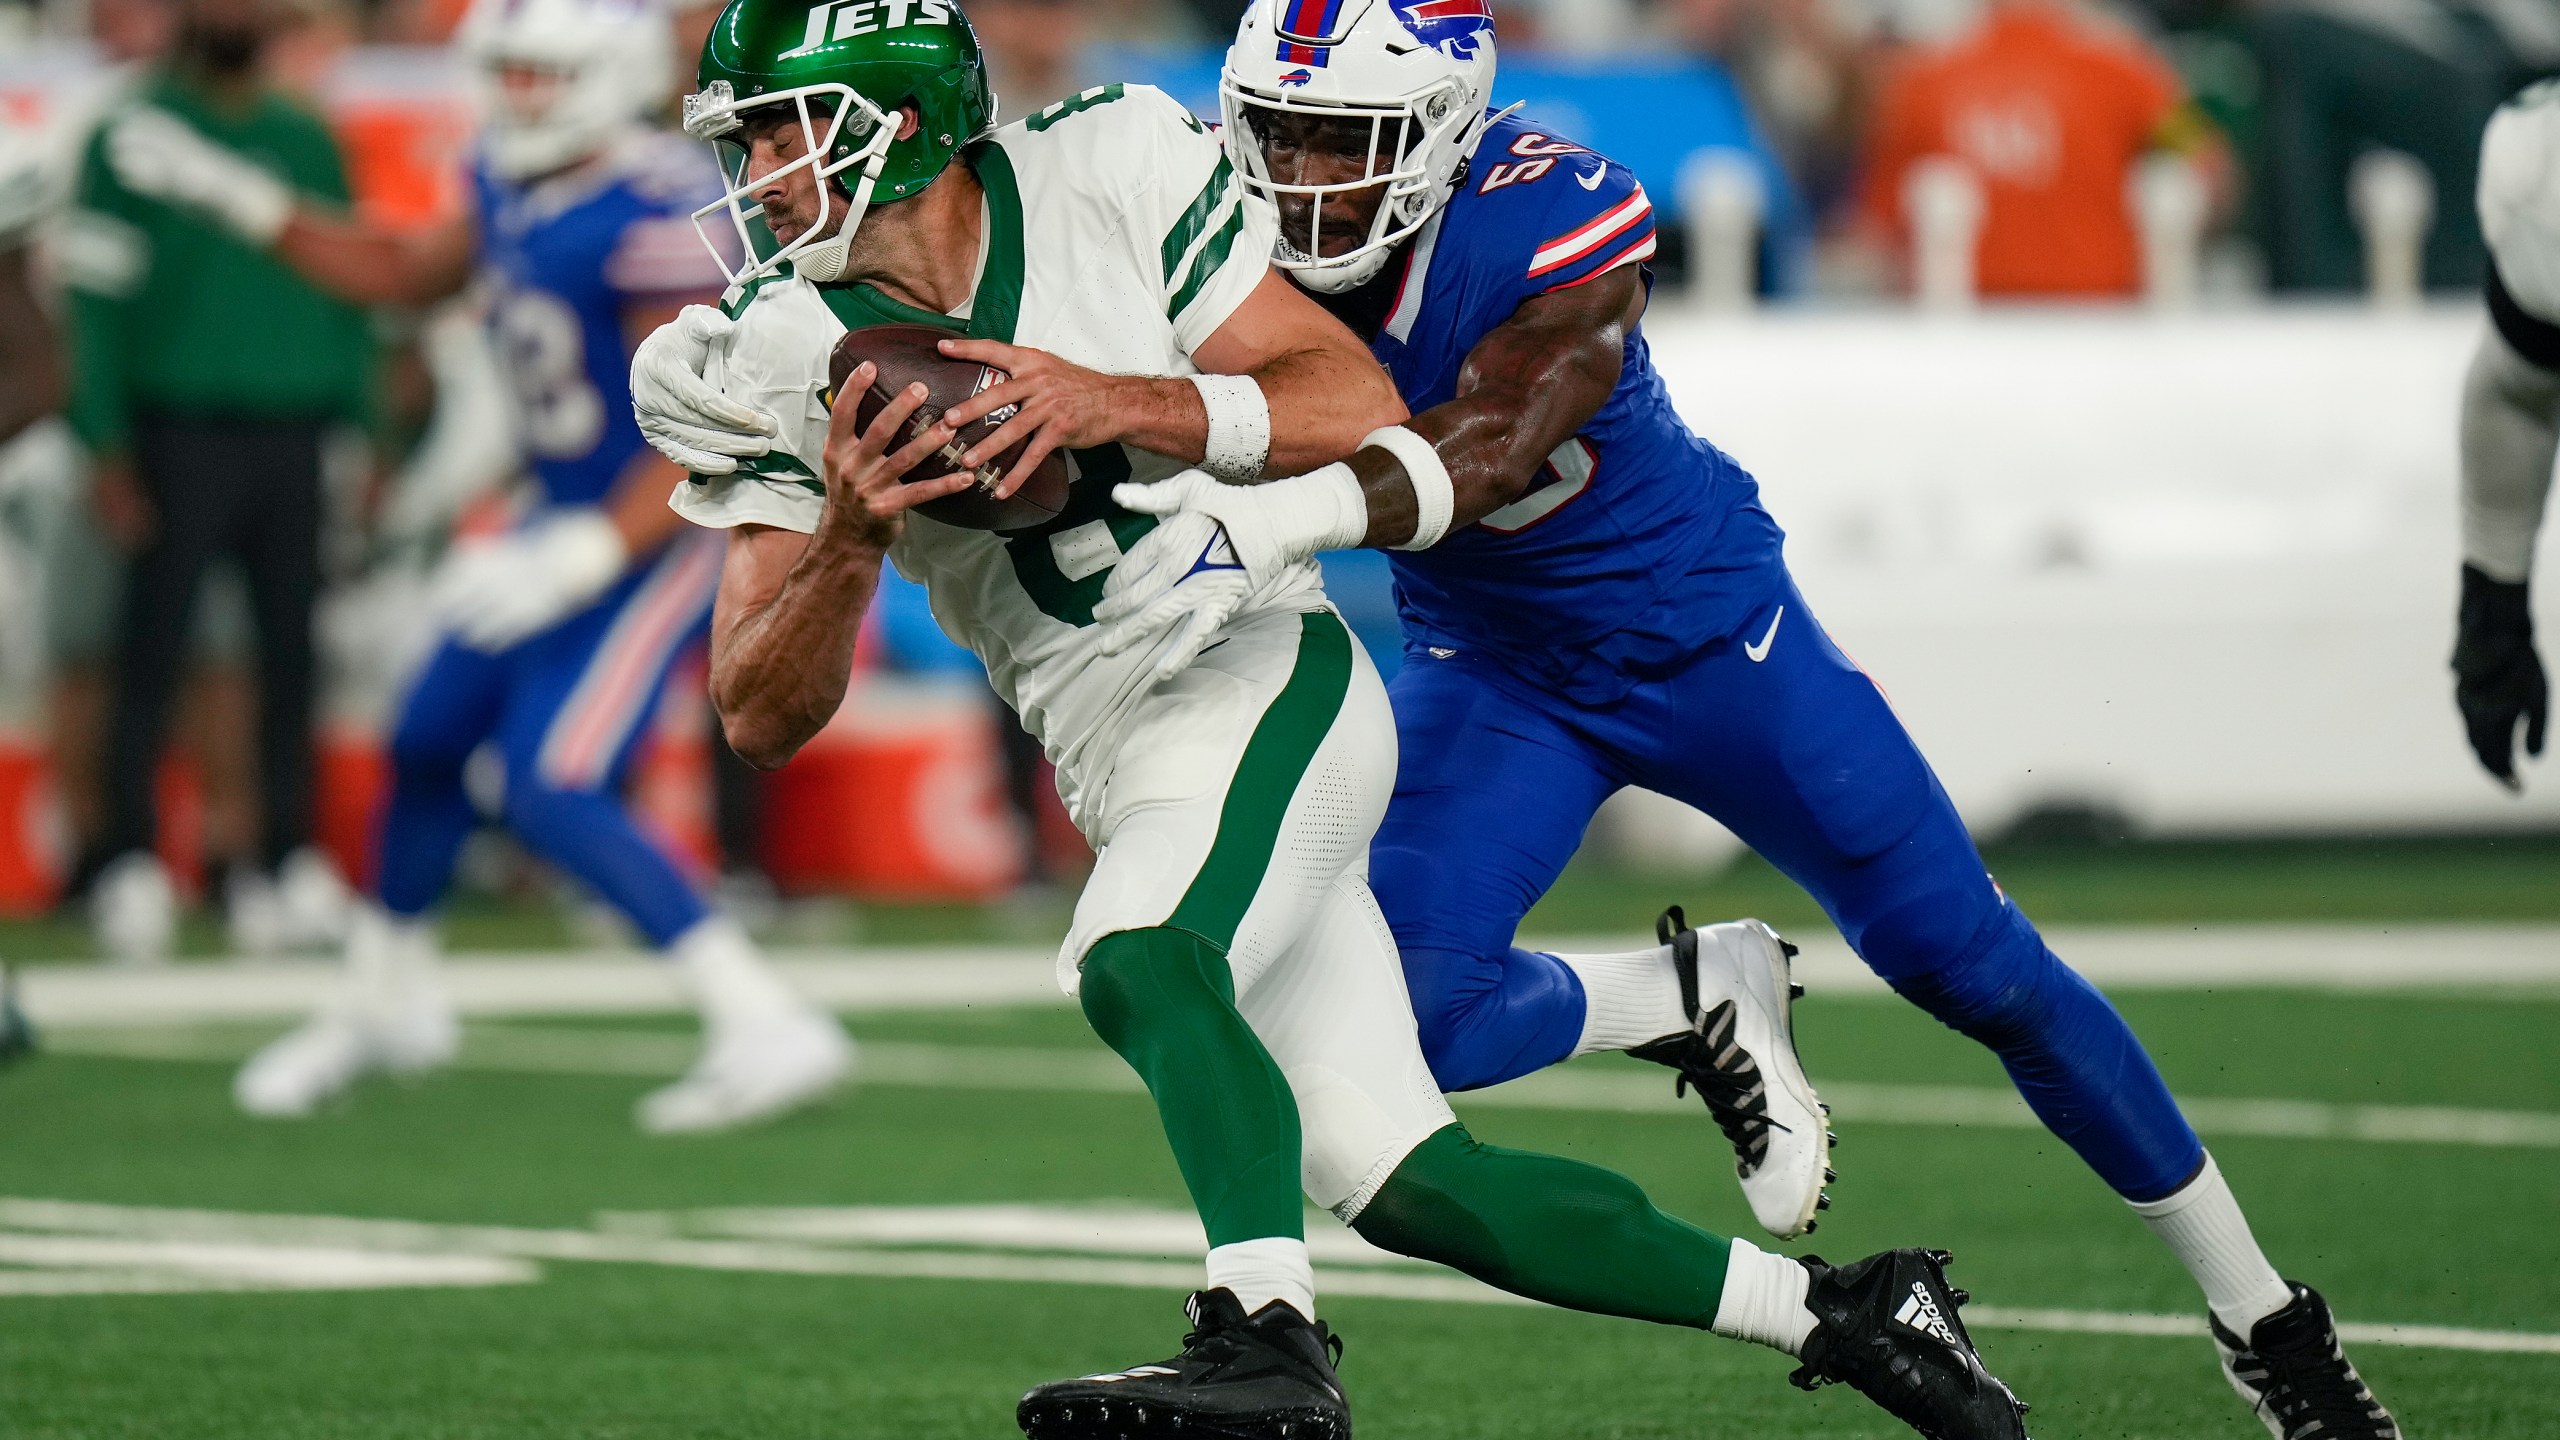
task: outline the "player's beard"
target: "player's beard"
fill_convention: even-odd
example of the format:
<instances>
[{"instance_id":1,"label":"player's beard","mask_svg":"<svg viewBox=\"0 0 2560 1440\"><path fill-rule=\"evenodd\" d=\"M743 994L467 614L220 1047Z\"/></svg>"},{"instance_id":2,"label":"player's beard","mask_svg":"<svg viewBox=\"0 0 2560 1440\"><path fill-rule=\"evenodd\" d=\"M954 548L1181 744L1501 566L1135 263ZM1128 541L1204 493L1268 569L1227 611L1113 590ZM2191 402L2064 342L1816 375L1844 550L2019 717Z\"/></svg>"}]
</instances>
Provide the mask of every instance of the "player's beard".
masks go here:
<instances>
[{"instance_id":1,"label":"player's beard","mask_svg":"<svg viewBox=\"0 0 2560 1440\"><path fill-rule=\"evenodd\" d=\"M184 24L178 42L179 50L207 75L217 79L235 79L250 73L257 66L267 38L262 26L215 24L191 19Z\"/></svg>"}]
</instances>

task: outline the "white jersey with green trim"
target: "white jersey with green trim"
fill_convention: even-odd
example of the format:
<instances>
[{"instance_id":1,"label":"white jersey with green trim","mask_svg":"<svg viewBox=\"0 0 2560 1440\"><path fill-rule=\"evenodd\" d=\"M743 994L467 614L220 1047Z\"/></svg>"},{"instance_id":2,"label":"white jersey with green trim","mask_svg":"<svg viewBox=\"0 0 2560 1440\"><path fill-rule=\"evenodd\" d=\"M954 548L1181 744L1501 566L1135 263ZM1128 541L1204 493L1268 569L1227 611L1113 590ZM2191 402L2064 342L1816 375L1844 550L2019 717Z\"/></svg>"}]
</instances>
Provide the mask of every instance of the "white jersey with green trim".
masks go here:
<instances>
[{"instance_id":1,"label":"white jersey with green trim","mask_svg":"<svg viewBox=\"0 0 2560 1440\"><path fill-rule=\"evenodd\" d=\"M818 474L829 415L822 399L830 350L847 328L889 322L928 323L1046 351L1078 365L1110 373L1177 377L1198 373L1189 356L1242 304L1265 274L1276 226L1268 205L1243 193L1218 142L1178 103L1151 86L1102 85L1003 128L963 156L985 190L980 273L967 307L947 316L916 310L865 284L817 285L785 269L734 288L723 304L739 323L711 375L725 393L773 414L781 424L773 452L735 476L699 477L678 488L674 508L702 525L766 524L812 533L825 502ZM1072 491L1066 513L1042 528L998 536L911 516L890 557L902 573L926 585L941 627L980 656L994 684L1056 763L1070 811L1091 836L1101 814L1099 761L1108 761L1119 718L1144 691L1150 654L1101 655L1091 612L1117 559L1156 522L1111 502L1114 484L1176 474L1184 462L1124 445L1071 452ZM1322 605L1318 569L1304 561L1260 591L1239 617Z\"/></svg>"}]
</instances>

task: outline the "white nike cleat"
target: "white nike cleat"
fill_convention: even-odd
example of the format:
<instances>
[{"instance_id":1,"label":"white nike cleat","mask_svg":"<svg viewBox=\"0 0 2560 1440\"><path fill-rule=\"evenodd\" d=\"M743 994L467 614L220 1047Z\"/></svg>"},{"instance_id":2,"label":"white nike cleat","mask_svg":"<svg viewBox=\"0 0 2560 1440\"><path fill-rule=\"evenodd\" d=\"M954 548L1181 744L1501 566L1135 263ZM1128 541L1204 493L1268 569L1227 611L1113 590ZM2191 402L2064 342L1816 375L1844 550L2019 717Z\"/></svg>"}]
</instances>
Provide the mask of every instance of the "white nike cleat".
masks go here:
<instances>
[{"instance_id":1,"label":"white nike cleat","mask_svg":"<svg viewBox=\"0 0 2560 1440\"><path fill-rule=\"evenodd\" d=\"M653 1134L695 1133L738 1128L775 1117L819 1099L846 1081L854 1070L856 1047L833 1017L810 1007L750 1019L717 1023L700 1059L680 1080L644 1096L637 1106L638 1125Z\"/></svg>"},{"instance_id":2,"label":"white nike cleat","mask_svg":"<svg viewBox=\"0 0 2560 1440\"><path fill-rule=\"evenodd\" d=\"M90 902L92 925L100 945L114 962L130 966L153 966L167 962L174 947L177 919L177 900L168 872L156 856L144 851L132 851L110 862L94 881Z\"/></svg>"},{"instance_id":3,"label":"white nike cleat","mask_svg":"<svg viewBox=\"0 0 2560 1440\"><path fill-rule=\"evenodd\" d=\"M1823 1188L1832 1178L1827 1114L1804 1071L1792 1038L1791 1004L1801 990L1790 978L1794 950L1763 922L1748 919L1692 930L1679 907L1669 908L1657 923L1657 934L1671 948L1692 1028L1627 1052L1678 1071L1680 1093L1695 1089L1734 1148L1738 1178L1758 1222L1779 1239L1791 1239L1815 1230L1817 1213L1831 1203Z\"/></svg>"},{"instance_id":4,"label":"white nike cleat","mask_svg":"<svg viewBox=\"0 0 2560 1440\"><path fill-rule=\"evenodd\" d=\"M247 1114L273 1118L305 1117L347 1091L368 1074L419 1075L450 1063L459 1048L460 1030L456 1016L435 975L432 934L421 922L396 920L368 909L350 926L345 971L337 992L310 1021L255 1053L234 1079L234 1099Z\"/></svg>"}]
</instances>

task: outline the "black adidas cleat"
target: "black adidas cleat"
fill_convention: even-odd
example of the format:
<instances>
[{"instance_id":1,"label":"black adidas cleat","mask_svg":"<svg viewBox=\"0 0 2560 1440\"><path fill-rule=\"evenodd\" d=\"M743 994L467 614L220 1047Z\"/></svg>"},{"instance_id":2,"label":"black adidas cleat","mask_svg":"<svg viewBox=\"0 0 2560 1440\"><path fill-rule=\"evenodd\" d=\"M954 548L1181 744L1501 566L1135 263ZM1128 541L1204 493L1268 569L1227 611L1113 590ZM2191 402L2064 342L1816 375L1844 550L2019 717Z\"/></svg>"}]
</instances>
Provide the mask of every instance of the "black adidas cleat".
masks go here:
<instances>
[{"instance_id":1,"label":"black adidas cleat","mask_svg":"<svg viewBox=\"0 0 2560 1440\"><path fill-rule=\"evenodd\" d=\"M1688 927L1681 907L1673 906L1657 920L1657 936L1671 951L1690 1028L1631 1049L1628 1054L1675 1070L1677 1094L1697 1093L1734 1150L1738 1178L1758 1221L1778 1238L1791 1239L1816 1229L1816 1213L1830 1205L1823 1188L1832 1178L1826 1115L1795 1051L1791 1025L1791 1003L1802 991L1790 978L1795 949L1762 922L1749 919L1697 929Z\"/></svg>"},{"instance_id":2,"label":"black adidas cleat","mask_svg":"<svg viewBox=\"0 0 2560 1440\"><path fill-rule=\"evenodd\" d=\"M2026 1440L2023 1418L2029 1408L1983 1366L1957 1311L1971 1297L1947 1283L1944 1268L1952 1258L1944 1251L1898 1248L1835 1268L1811 1256L1800 1260L1813 1275L1806 1303L1819 1322L1803 1348L1792 1384L1809 1391L1829 1383L1846 1383L1930 1440Z\"/></svg>"},{"instance_id":3,"label":"black adidas cleat","mask_svg":"<svg viewBox=\"0 0 2560 1440\"><path fill-rule=\"evenodd\" d=\"M1307 1321L1285 1302L1274 1301L1249 1318L1232 1292L1222 1288L1195 1293L1185 1304L1192 1323L1181 1354L1161 1362L1039 1386L1026 1395L1017 1406L1017 1423L1030 1440L1350 1440L1348 1406L1334 1369L1342 1344L1323 1323Z\"/></svg>"},{"instance_id":4,"label":"black adidas cleat","mask_svg":"<svg viewBox=\"0 0 2560 1440\"><path fill-rule=\"evenodd\" d=\"M2293 1297L2285 1306L2256 1323L2245 1343L2215 1319L2209 1323L2225 1376L2277 1440L2400 1440L2401 1432L2395 1420L2374 1396L2344 1353L2328 1305L2317 1291L2289 1280Z\"/></svg>"}]
</instances>

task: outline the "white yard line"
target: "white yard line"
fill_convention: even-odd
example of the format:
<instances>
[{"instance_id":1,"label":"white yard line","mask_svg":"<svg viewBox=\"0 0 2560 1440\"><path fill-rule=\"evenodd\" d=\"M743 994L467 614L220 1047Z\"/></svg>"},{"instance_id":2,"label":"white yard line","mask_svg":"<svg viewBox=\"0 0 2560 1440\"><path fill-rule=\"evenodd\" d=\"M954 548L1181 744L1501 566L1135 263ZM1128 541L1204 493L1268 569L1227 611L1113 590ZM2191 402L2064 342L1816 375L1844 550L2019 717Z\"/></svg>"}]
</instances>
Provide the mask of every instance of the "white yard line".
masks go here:
<instances>
[{"instance_id":1,"label":"white yard line","mask_svg":"<svg viewBox=\"0 0 2560 1440\"><path fill-rule=\"evenodd\" d=\"M2181 1097L2181 1106L2198 1131L2209 1136L2560 1150L2560 1113L2429 1106L2347 1105L2294 1099ZM905 1088L1134 1094L1142 1088L1125 1064L1102 1048L991 1047L872 1042L863 1047L860 1077L867 1084ZM491 1072L659 1078L680 1074L695 1056L696 1041L683 1034L486 1024L470 1027L458 1068ZM1842 1125L1887 1125L2035 1130L2042 1124L2007 1088L1829 1082L1819 1088ZM1459 1106L1643 1114L1692 1113L1696 1102L1676 1099L1659 1075L1577 1067L1552 1071L1458 1097ZM153 1060L231 1062L243 1058L262 1033L235 1028L155 1027L57 1031L49 1043L57 1052Z\"/></svg>"},{"instance_id":2,"label":"white yard line","mask_svg":"<svg viewBox=\"0 0 2560 1440\"><path fill-rule=\"evenodd\" d=\"M613 1215L595 1230L448 1225L404 1221L135 1207L0 1197L0 1262L60 1268L0 1271L0 1296L156 1292L184 1289L362 1288L368 1272L379 1286L515 1283L538 1276L537 1262L618 1263L730 1272L1044 1283L1180 1291L1198 1284L1197 1222L1184 1213L1129 1206L813 1207ZM1442 1303L1533 1304L1454 1274L1368 1250L1352 1236L1350 1247L1327 1246L1325 1254L1354 1262L1319 1265L1319 1293ZM2199 1316L1975 1305L1964 1313L1973 1328L2187 1339L2207 1333ZM2354 1343L2486 1353L2560 1355L2560 1334L2480 1328L2348 1323L2340 1333ZM703 1230L907 1240L920 1248L723 1238L681 1232ZM172 1257L194 1257L201 1284L170 1264ZM1178 1246L1185 1258L1160 1258Z\"/></svg>"},{"instance_id":3,"label":"white yard line","mask_svg":"<svg viewBox=\"0 0 2560 1440\"><path fill-rule=\"evenodd\" d=\"M2057 952L2106 989L2249 987L2438 991L2560 990L2560 926L2209 926L2207 927L2088 927L2047 932ZM190 964L147 970L46 964L22 971L25 1007L40 1024L66 1025L283 1018L305 1014L326 992L334 970L322 963ZM1039 945L776 950L783 969L812 997L847 1012L1065 1003L1054 980L1054 950ZM678 1012L687 1005L663 968L638 951L459 955L446 968L451 989L464 1012L481 1016ZM1833 933L1807 930L1789 936L1803 947L1797 972L1813 989L1836 994L1882 994L1884 987ZM1539 938L1545 948L1572 951L1620 950L1642 941L1633 927L1623 934Z\"/></svg>"}]
</instances>

